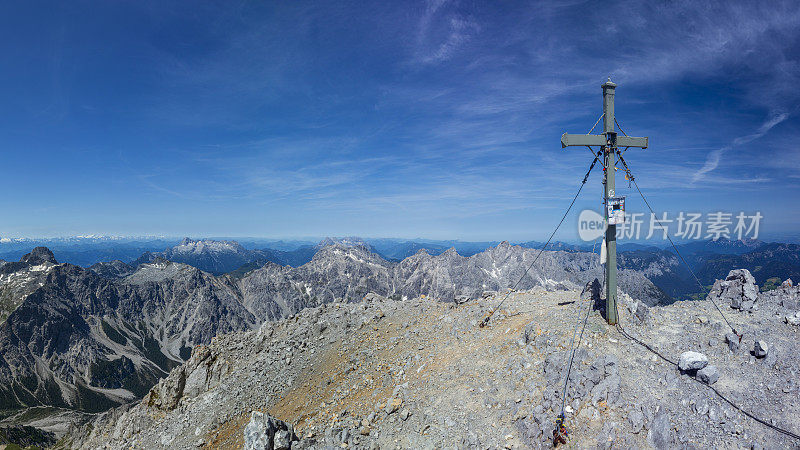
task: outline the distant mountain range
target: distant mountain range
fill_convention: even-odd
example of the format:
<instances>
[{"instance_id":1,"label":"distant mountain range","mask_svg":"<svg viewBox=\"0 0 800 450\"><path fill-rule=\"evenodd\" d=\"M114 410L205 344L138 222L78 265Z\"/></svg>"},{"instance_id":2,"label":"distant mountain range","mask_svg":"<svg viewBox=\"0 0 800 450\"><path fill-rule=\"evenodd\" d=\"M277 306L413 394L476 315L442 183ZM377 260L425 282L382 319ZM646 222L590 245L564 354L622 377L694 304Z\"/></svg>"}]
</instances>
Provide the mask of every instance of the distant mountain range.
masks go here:
<instances>
[{"instance_id":1,"label":"distant mountain range","mask_svg":"<svg viewBox=\"0 0 800 450\"><path fill-rule=\"evenodd\" d=\"M290 251L271 249L260 249L250 250L235 241L195 240L185 238L178 245L159 252L146 252L130 264L134 267L161 259L187 264L216 275L232 272L244 267L254 269L262 266L268 262L284 265L297 266L307 263L317 251L316 247L306 246Z\"/></svg>"},{"instance_id":2,"label":"distant mountain range","mask_svg":"<svg viewBox=\"0 0 800 450\"><path fill-rule=\"evenodd\" d=\"M315 245L307 245L291 250L270 249L248 250L233 241L195 241L187 238L179 245L165 251L143 255L132 266L159 258L185 263L214 274L230 273L239 277L262 266L267 262L298 267L310 261L319 249L329 245L362 246L390 261L399 262L423 250L430 255L440 255L451 249L460 256L468 257L497 246L498 242L477 242L382 239L362 239L355 237L328 238ZM723 238L718 240L694 241L677 245L680 253L704 285L710 285L716 279L723 278L731 268L749 268L761 285L770 277L797 278L800 266L797 262L799 245L795 244L770 244L753 240L732 240ZM701 290L694 278L672 248L663 248L636 243L623 242L618 246L620 267L642 272L672 300L691 298L699 294ZM580 252L599 252L598 245L554 242L547 247L549 251ZM525 248L542 249L544 242L528 241L517 245Z\"/></svg>"},{"instance_id":3,"label":"distant mountain range","mask_svg":"<svg viewBox=\"0 0 800 450\"><path fill-rule=\"evenodd\" d=\"M423 295L433 300L450 301L461 296L476 297L486 290L501 291L521 280L519 287L524 290L538 285L553 289L576 287L603 275L598 255L587 252L584 246L557 243L558 250L546 251L528 274L524 272L543 244L534 241L515 246L504 242L466 256L442 243L348 238L327 239L317 244L277 249L248 249L234 241L196 240L186 238L165 250L145 252L129 264L119 260L95 263L89 268L60 262L48 248L38 247L15 262L0 262L0 409L44 404L95 412L140 396L173 367L188 358L192 346L209 342L217 334L253 329L264 321L290 316L307 307L325 303L358 301L371 292L391 298L411 298ZM724 277L731 268L749 268L760 284L772 277L800 279L800 245L722 240L681 244L681 252L704 285ZM620 289L650 305L668 303L700 292L688 270L672 251L655 247L636 246L620 252ZM488 243L449 242L467 254Z\"/></svg>"},{"instance_id":4,"label":"distant mountain range","mask_svg":"<svg viewBox=\"0 0 800 450\"><path fill-rule=\"evenodd\" d=\"M199 261L202 269L210 272L219 273L235 270L243 264L257 261L270 261L286 264L300 265L310 260L316 244L304 241L246 240L247 249L240 242L219 240L192 240L187 238L183 240L161 238L155 239L91 238L73 238L0 241L0 260L15 261L38 245L48 247L59 261L87 267L97 263L117 260L129 264L135 265L150 258L162 257L167 254L191 259L202 256L189 254L195 251L202 253L219 253L221 258L231 257L227 261L217 261L222 267L215 267L213 260ZM238 261L243 263L235 265Z\"/></svg>"},{"instance_id":5,"label":"distant mountain range","mask_svg":"<svg viewBox=\"0 0 800 450\"><path fill-rule=\"evenodd\" d=\"M115 238L84 237L50 240L56 248L53 253L58 260L102 271L101 275L124 276L133 272L138 265L163 259L187 264L215 275L227 273L238 279L268 263L298 267L309 262L320 248L335 243L346 245L362 245L389 261L398 262L423 250L432 255L439 255L452 248L461 256L471 256L500 244L492 241L472 242L452 240L362 239L357 237L327 238L319 242L246 239L241 242L229 240L197 240L186 238L181 241L158 239L142 240ZM724 276L731 267L748 267L761 285L774 276L780 279L797 278L800 267L796 262L798 244L769 244L754 240L732 240L723 238L716 241L695 241L680 243L678 247L685 260L705 286ZM620 266L645 273L651 281L672 299L694 298L701 291L694 279L671 247L659 247L637 242L619 242L618 247ZM28 252L35 241L0 242L0 258L15 260ZM550 244L547 249L569 252L600 252L595 244L572 244L557 241ZM536 240L517 244L526 248L539 249L545 244ZM114 265L96 263L113 261Z\"/></svg>"},{"instance_id":6,"label":"distant mountain range","mask_svg":"<svg viewBox=\"0 0 800 450\"><path fill-rule=\"evenodd\" d=\"M8 261L16 261L36 247L46 247L51 250L59 261L66 262L85 267L100 262L119 260L129 262L135 260L144 253L150 251L159 251L176 244L180 241L160 238L148 239L94 238L60 238L58 239L43 239L19 240L0 242L0 259Z\"/></svg>"},{"instance_id":7,"label":"distant mountain range","mask_svg":"<svg viewBox=\"0 0 800 450\"><path fill-rule=\"evenodd\" d=\"M158 256L135 267L117 261L95 264L90 270L71 264L58 264L50 251L39 247L18 262L0 262L0 272L4 273L2 292L13 301L2 304L8 316L0 325L0 410L45 404L96 412L140 396L174 366L187 359L193 346L209 342L217 334L253 329L261 322L289 316L307 307L333 302L360 301L368 292L394 298L411 298L424 295L434 300L450 301L461 295L476 297L486 290L503 290L520 280L521 290L540 285L553 289L579 286L603 274L596 255L578 252L546 251L529 273L522 274L539 251L505 243L465 258L452 249L433 256L422 250L399 262L386 260L360 241L330 241L319 247L309 263L296 267L269 262L247 274L216 276L186 264L170 261ZM222 268L221 263L235 264L228 258L243 251L235 243L186 240L162 256L179 257L197 256L196 262ZM637 270L620 270L620 288L651 305L665 300L665 295Z\"/></svg>"},{"instance_id":8,"label":"distant mountain range","mask_svg":"<svg viewBox=\"0 0 800 450\"><path fill-rule=\"evenodd\" d=\"M710 284L728 267L745 268L749 270L755 278L757 283L763 285L768 278L776 277L782 279L791 278L796 281L800 281L800 245L793 244L770 243L758 245L754 249L747 251L732 252L728 254L701 254L697 256L697 269L696 273L703 283Z\"/></svg>"},{"instance_id":9,"label":"distant mountain range","mask_svg":"<svg viewBox=\"0 0 800 450\"><path fill-rule=\"evenodd\" d=\"M678 248L686 263L684 264L673 249L645 248L637 250L619 252L619 266L640 271L657 286L674 300L689 299L702 295L701 289L685 264L690 267L701 283L707 288L717 279L725 278L728 272L735 268L745 268L751 271L760 285L764 285L768 279L773 277L783 280L790 278L797 280L800 275L800 244L790 244L766 243L759 241L741 241L725 239L714 241L700 241L679 245Z\"/></svg>"},{"instance_id":10,"label":"distant mountain range","mask_svg":"<svg viewBox=\"0 0 800 450\"><path fill-rule=\"evenodd\" d=\"M225 272L239 269L231 266L240 261L250 264L268 261L295 266L301 265L311 260L316 249L330 242L356 242L363 243L388 260L399 261L414 254L421 249L433 255L442 253L452 247L462 256L470 256L498 245L501 241L487 241L473 242L453 240L399 239L390 238L362 239L357 237L327 238L319 241L255 239L251 238L233 240L227 239L195 239L95 237L74 237L70 238L0 240L0 260L15 261L35 247L40 246L49 248L58 260L85 267L101 262L117 260L130 264L148 260L150 253L153 258L170 254L185 254L187 258L195 249L177 249L203 242L210 244L199 244L209 250L222 245L212 243L226 242L225 249L217 249L239 254L221 268L206 266L200 268L212 272ZM570 251L592 251L592 245L553 242L547 249ZM529 241L516 244L529 248L541 248L543 242ZM639 244L622 243L619 250L645 247Z\"/></svg>"}]
</instances>

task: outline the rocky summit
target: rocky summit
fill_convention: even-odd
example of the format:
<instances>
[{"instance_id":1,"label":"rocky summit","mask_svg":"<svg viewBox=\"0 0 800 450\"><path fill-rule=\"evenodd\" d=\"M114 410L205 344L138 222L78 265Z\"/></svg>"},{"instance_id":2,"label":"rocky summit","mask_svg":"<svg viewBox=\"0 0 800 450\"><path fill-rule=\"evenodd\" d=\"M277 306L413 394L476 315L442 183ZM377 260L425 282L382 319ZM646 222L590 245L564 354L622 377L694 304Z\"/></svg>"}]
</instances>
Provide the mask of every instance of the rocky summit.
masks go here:
<instances>
[{"instance_id":1,"label":"rocky summit","mask_svg":"<svg viewBox=\"0 0 800 450\"><path fill-rule=\"evenodd\" d=\"M781 429L800 431L799 329L782 321L786 309L771 296L759 296L759 308L745 314L726 306L725 314L741 335L741 346L732 350L723 338L730 330L710 301L676 303L642 310L642 303L623 293L620 303L620 327L608 326L596 307L596 290L549 290L542 286L512 293L484 329L477 324L507 293L487 293L461 303L432 302L422 297L394 300L373 293L354 303L330 303L305 309L282 320L265 322L258 329L218 336L207 345L195 346L190 359L161 380L140 402L105 412L70 436L72 448L364 448L551 448L556 416L563 410L570 448L794 448L799 442L744 415L737 407ZM570 350L576 330L581 338L574 354ZM750 350L769 347L765 358ZM731 403L718 396L707 386L711 385Z\"/></svg>"},{"instance_id":2,"label":"rocky summit","mask_svg":"<svg viewBox=\"0 0 800 450\"><path fill-rule=\"evenodd\" d=\"M0 396L5 417L0 426L33 427L73 448L420 448L528 448L550 445L555 418L564 407L571 441L579 446L672 448L693 446L792 444L784 436L747 418L708 389L711 385L737 405L782 428L797 430L797 332L799 290L789 282L762 294L748 271L732 271L708 296L720 306L739 335L733 333L710 301L661 303L660 291L638 270L623 269L620 273L622 328L608 327L603 319L598 255L578 252L546 251L528 273L526 269L539 252L505 243L466 258L450 250L434 256L421 251L399 262L387 261L362 244L334 242L319 249L311 261L297 268L270 263L245 274L216 276L190 266L161 259L135 267L114 261L87 269L58 262L41 249L17 262L0 265L6 291L24 293L0 327ZM504 298L503 306L484 329L477 325ZM569 350L575 330L583 329L574 357ZM565 399L561 397L569 359L573 359ZM755 294L752 307L740 307ZM520 279L518 292L507 288Z\"/></svg>"},{"instance_id":3,"label":"rocky summit","mask_svg":"<svg viewBox=\"0 0 800 450\"><path fill-rule=\"evenodd\" d=\"M218 274L233 271L246 264L261 260L273 260L268 252L262 251L245 249L242 245L234 241L198 240L184 238L179 244L160 252L146 252L132 264L135 265L153 262L160 259L187 264L211 273Z\"/></svg>"},{"instance_id":4,"label":"rocky summit","mask_svg":"<svg viewBox=\"0 0 800 450\"><path fill-rule=\"evenodd\" d=\"M17 262L0 261L0 324L4 321L26 298L32 292L42 286L52 268L58 264L51 250L44 247L36 247L30 253L25 255Z\"/></svg>"}]
</instances>

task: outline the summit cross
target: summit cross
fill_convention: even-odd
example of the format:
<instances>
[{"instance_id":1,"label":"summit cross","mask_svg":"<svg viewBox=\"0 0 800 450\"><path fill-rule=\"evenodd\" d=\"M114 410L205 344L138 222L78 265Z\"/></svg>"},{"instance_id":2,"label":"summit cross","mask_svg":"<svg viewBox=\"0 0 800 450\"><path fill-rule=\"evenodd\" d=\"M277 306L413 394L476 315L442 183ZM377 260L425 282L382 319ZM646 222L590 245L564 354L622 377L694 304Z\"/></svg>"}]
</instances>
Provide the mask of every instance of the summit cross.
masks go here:
<instances>
[{"instance_id":1,"label":"summit cross","mask_svg":"<svg viewBox=\"0 0 800 450\"><path fill-rule=\"evenodd\" d=\"M605 217L607 225L604 242L606 253L606 317L608 324L613 325L618 324L617 299L617 263L616 240L616 224L609 220L609 206L618 204L615 191L615 174L617 158L616 154L619 147L634 147L643 149L648 147L648 137L640 137L618 136L616 130L616 123L614 113L614 101L616 84L609 80L601 86L603 90L603 134L572 134L564 133L561 137L562 148L573 147L589 147L596 146L600 147L603 157L604 173L604 193Z\"/></svg>"}]
</instances>

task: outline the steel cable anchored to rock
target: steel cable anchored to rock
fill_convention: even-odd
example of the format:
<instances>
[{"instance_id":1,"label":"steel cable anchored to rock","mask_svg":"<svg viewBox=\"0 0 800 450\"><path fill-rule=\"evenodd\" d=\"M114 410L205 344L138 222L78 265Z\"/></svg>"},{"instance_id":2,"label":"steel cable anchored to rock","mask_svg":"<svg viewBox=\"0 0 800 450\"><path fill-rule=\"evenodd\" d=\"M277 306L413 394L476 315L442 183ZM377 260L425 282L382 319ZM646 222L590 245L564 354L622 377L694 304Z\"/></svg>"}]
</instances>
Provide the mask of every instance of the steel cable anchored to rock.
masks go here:
<instances>
[{"instance_id":1,"label":"steel cable anchored to rock","mask_svg":"<svg viewBox=\"0 0 800 450\"><path fill-rule=\"evenodd\" d=\"M660 353L649 345L631 335L619 323L615 326L621 335L643 347L661 359L681 370L701 370L707 366L707 359L704 355L694 352L685 352L678 363ZM723 394L713 386L709 379L703 379L704 375L691 378L714 392L720 398L736 410L755 421L791 438L800 441L800 435L775 425L743 409Z\"/></svg>"}]
</instances>

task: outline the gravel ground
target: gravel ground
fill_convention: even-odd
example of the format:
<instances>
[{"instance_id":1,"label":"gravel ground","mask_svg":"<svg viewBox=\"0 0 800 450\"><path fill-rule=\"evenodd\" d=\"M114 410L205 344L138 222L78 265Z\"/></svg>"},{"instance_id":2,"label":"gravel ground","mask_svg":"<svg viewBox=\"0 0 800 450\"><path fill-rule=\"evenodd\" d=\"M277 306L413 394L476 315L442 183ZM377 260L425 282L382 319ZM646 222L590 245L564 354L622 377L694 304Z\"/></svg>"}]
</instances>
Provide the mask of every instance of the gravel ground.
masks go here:
<instances>
[{"instance_id":1,"label":"gravel ground","mask_svg":"<svg viewBox=\"0 0 800 450\"><path fill-rule=\"evenodd\" d=\"M285 320L265 323L259 330L221 336L193 350L192 358L162 381L138 404L113 410L71 434L73 448L242 448L252 411L260 411L286 423L291 431L291 448L534 448L551 447L554 421L560 409L566 362L576 321L589 308L585 329L572 367L565 411L569 448L797 448L800 443L750 419L722 400L708 386L631 340L614 327L608 326L588 296L572 290L551 292L540 288L513 293L485 329L476 325L504 294L488 293L459 305L416 299L396 302L371 294L359 303L334 303L306 310ZM738 349L732 351L724 336L730 331L711 302L679 302L669 306L647 308L623 294L620 300L620 321L627 334L647 343L667 359L677 362L684 351L702 352L720 376L712 386L745 410L788 430L800 431L798 364L800 360L799 327L787 322L787 297L800 294L789 290L785 295L763 294L749 311L719 305L743 338ZM767 356L759 359L751 352L759 339L769 347Z\"/></svg>"}]
</instances>

